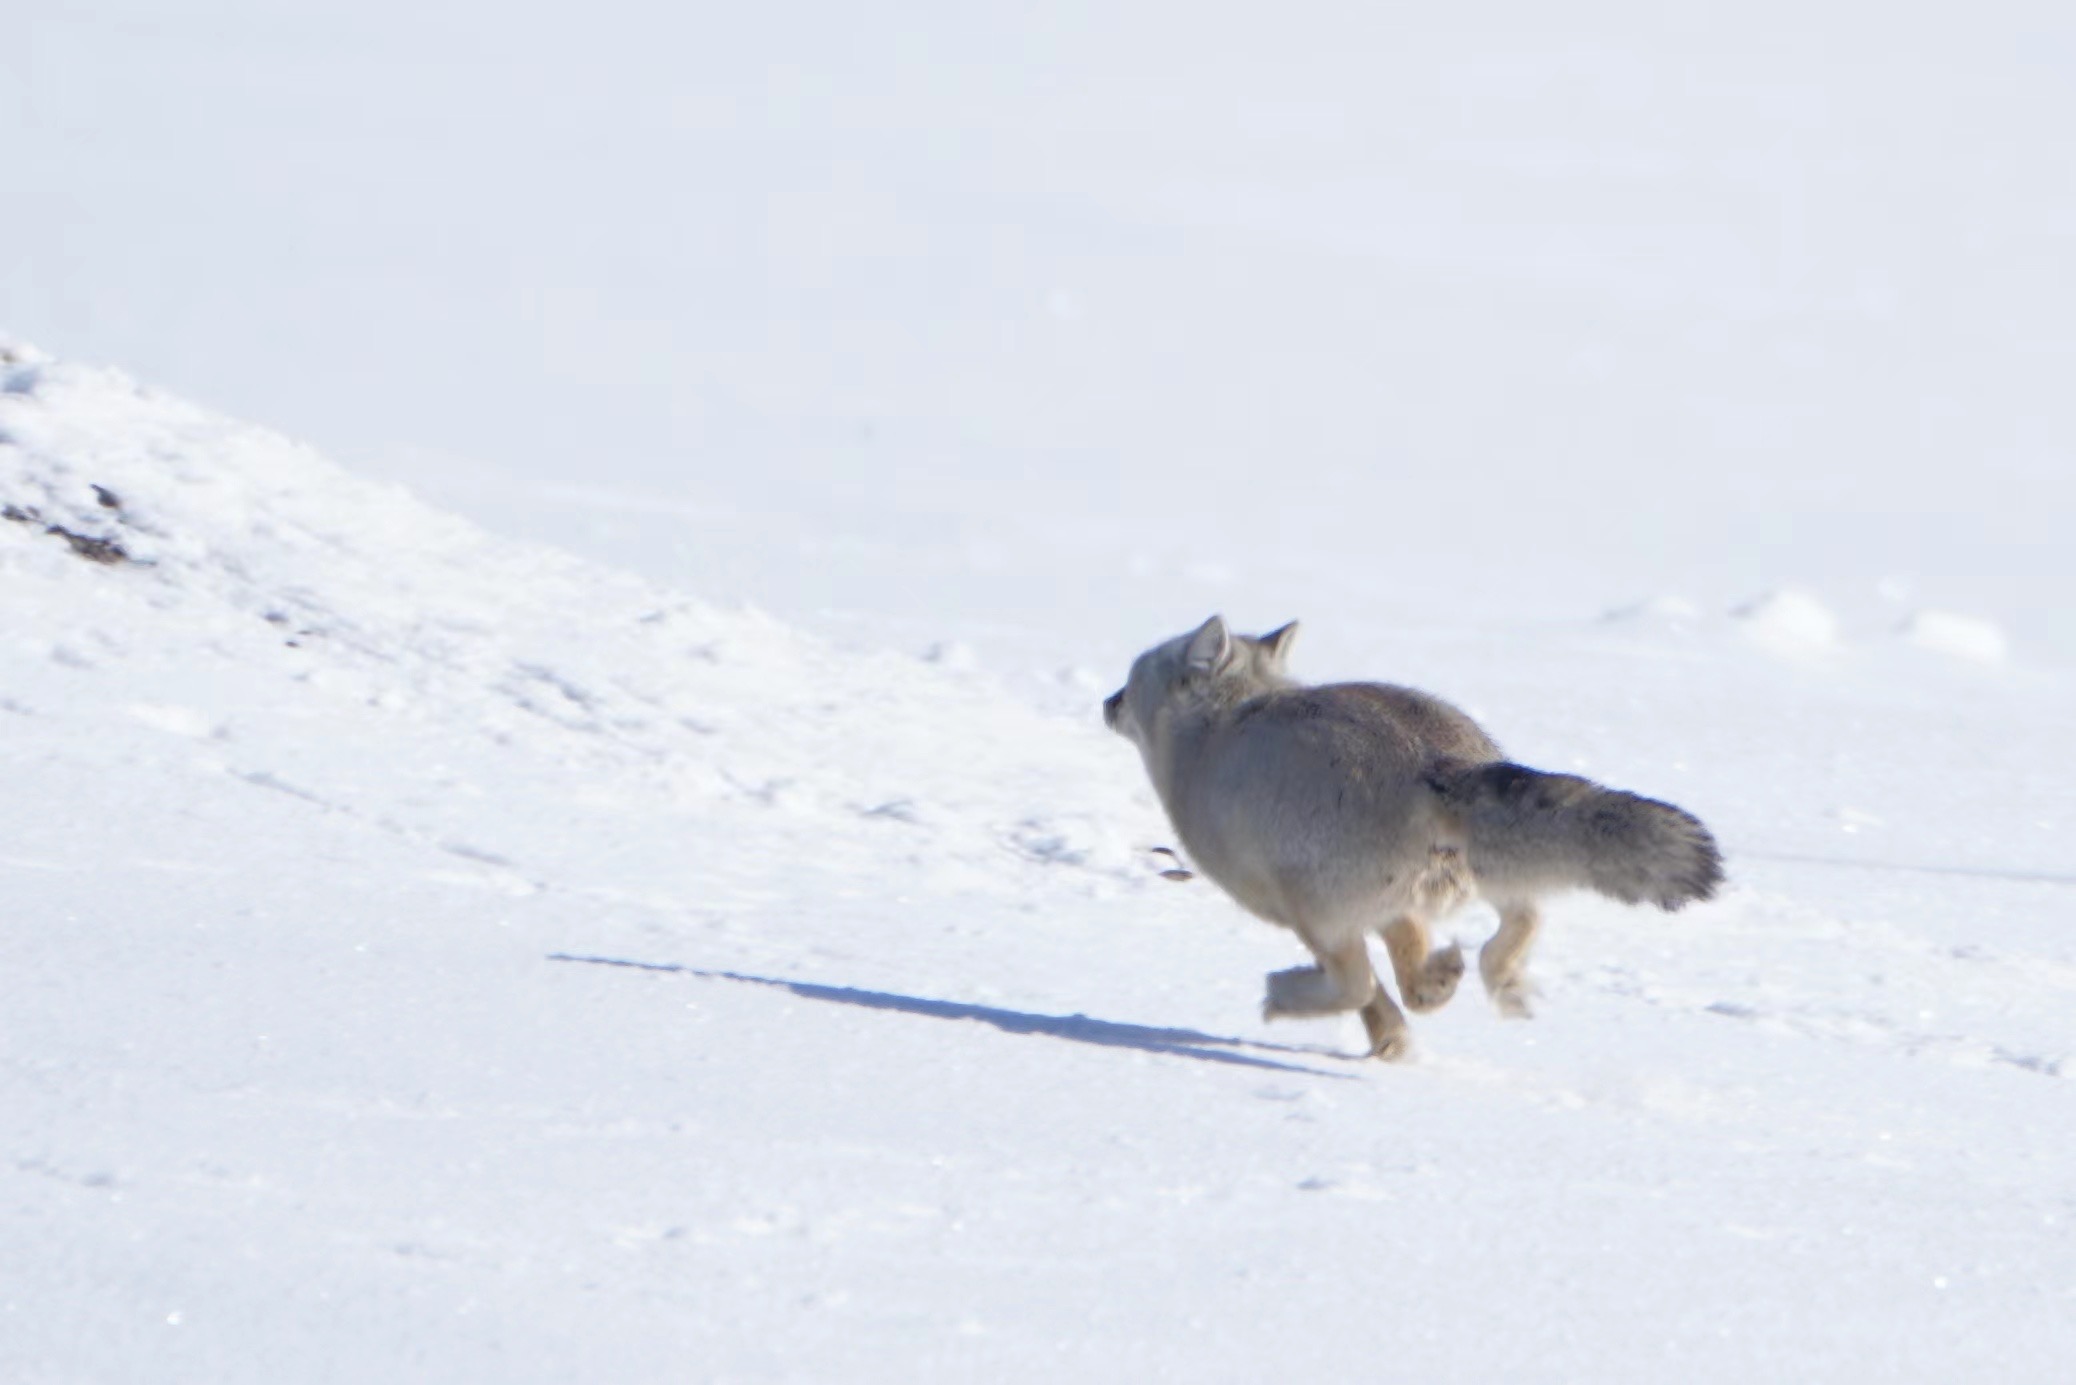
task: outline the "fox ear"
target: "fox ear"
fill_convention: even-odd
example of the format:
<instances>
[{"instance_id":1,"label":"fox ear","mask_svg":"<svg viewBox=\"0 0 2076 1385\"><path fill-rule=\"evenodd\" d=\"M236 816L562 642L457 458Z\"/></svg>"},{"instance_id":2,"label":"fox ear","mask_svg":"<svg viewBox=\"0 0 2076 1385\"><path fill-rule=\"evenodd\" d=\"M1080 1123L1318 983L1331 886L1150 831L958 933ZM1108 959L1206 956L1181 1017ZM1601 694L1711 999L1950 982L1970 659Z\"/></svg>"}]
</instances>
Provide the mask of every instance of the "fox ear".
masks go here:
<instances>
[{"instance_id":1,"label":"fox ear","mask_svg":"<svg viewBox=\"0 0 2076 1385\"><path fill-rule=\"evenodd\" d=\"M1213 615L1191 636L1185 652L1185 662L1190 670L1201 673L1221 671L1232 659L1232 640L1222 616Z\"/></svg>"},{"instance_id":2,"label":"fox ear","mask_svg":"<svg viewBox=\"0 0 2076 1385\"><path fill-rule=\"evenodd\" d=\"M1258 641L1268 653L1275 666L1280 669L1285 668L1299 629L1299 622L1294 620L1260 637Z\"/></svg>"}]
</instances>

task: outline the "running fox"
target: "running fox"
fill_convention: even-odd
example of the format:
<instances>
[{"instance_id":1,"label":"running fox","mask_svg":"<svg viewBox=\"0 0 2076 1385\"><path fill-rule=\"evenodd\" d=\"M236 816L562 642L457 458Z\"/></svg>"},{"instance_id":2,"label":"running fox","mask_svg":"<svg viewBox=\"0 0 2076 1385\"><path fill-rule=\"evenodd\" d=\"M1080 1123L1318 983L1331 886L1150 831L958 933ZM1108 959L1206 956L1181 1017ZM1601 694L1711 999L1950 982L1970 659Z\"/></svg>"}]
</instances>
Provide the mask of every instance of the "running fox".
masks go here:
<instances>
[{"instance_id":1,"label":"running fox","mask_svg":"<svg viewBox=\"0 0 2076 1385\"><path fill-rule=\"evenodd\" d=\"M1270 974L1263 1012L1269 1019L1360 1010L1374 1056L1397 1059L1410 1048L1406 1019L1372 972L1365 935L1382 933L1404 1003L1415 1012L1435 1009L1452 997L1465 967L1460 945L1432 949L1428 925L1476 897L1498 909L1501 925L1479 954L1485 988L1503 1014L1525 1018L1532 989L1523 972L1544 895L1577 886L1670 911L1711 896L1724 879L1717 844L1698 818L1673 805L1509 762L1473 719L1440 698L1409 688L1372 682L1305 686L1286 672L1296 622L1261 637L1236 636L1214 615L1198 629L1151 648L1136 659L1126 685L1103 703L1106 723L1137 746L1169 818L1194 863L1245 909L1298 934L1318 963Z\"/></svg>"}]
</instances>

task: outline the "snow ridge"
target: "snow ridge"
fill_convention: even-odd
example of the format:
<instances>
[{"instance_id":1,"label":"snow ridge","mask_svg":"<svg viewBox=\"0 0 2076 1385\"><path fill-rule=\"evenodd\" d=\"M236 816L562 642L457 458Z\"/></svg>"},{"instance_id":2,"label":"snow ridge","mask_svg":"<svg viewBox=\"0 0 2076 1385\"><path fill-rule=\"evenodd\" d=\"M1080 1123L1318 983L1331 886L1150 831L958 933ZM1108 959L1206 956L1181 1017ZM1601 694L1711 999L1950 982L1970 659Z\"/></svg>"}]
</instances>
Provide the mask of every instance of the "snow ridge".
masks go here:
<instances>
[{"instance_id":1,"label":"snow ridge","mask_svg":"<svg viewBox=\"0 0 2076 1385\"><path fill-rule=\"evenodd\" d=\"M55 597L43 633L49 658L111 662L191 651L215 674L201 704L178 714L213 727L226 765L254 780L437 839L458 813L451 794L387 802L381 780L299 752L296 718L349 718L355 737L389 733L423 745L446 738L542 753L580 797L693 815L763 813L781 838L815 838L817 854L901 850L945 873L1068 867L1127 882L1145 875L1117 822L1148 819L1148 798L1101 734L1024 711L978 677L888 655L844 654L751 611L721 611L553 551L504 541L418 503L400 488L349 477L305 447L136 386L115 372L54 364L11 346L0 405L0 482L13 524L0 526L0 564L61 590L91 583L110 624L66 632ZM539 880L553 843L499 841L478 851ZM988 773L968 774L949 747L978 720L991 728Z\"/></svg>"}]
</instances>

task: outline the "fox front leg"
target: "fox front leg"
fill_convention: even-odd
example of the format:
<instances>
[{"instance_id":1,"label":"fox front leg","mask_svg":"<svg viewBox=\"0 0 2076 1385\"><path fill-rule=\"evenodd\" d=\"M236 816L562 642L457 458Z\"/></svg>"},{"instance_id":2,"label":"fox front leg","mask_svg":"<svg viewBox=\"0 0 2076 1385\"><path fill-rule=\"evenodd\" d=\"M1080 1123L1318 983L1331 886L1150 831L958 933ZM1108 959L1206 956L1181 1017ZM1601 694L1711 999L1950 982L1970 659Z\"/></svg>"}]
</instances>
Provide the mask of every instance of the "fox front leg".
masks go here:
<instances>
[{"instance_id":1,"label":"fox front leg","mask_svg":"<svg viewBox=\"0 0 2076 1385\"><path fill-rule=\"evenodd\" d=\"M1263 1010L1264 1019L1323 1016L1358 1009L1362 1017L1373 1057L1398 1058L1408 1052L1410 1041L1403 1013L1375 979L1364 940L1360 935L1332 949L1314 949L1320 965L1289 969L1269 974Z\"/></svg>"},{"instance_id":2,"label":"fox front leg","mask_svg":"<svg viewBox=\"0 0 2076 1385\"><path fill-rule=\"evenodd\" d=\"M1380 986L1359 1012L1370 1044L1370 1056L1388 1061L1395 1061L1407 1057L1411 1051L1411 1037L1405 1015Z\"/></svg>"}]
</instances>

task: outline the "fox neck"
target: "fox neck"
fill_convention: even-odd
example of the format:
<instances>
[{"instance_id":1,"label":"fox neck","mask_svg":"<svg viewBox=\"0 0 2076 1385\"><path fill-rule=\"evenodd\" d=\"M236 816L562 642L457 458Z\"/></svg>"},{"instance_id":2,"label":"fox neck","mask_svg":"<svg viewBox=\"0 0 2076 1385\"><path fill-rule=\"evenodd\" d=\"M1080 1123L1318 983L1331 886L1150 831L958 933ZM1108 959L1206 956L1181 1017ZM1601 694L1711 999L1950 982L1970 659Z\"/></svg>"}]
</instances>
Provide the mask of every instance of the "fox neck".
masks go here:
<instances>
[{"instance_id":1,"label":"fox neck","mask_svg":"<svg viewBox=\"0 0 2076 1385\"><path fill-rule=\"evenodd\" d=\"M1199 695L1172 703L1157 717L1142 751L1149 777L1172 822L1178 821L1177 811L1189 774L1200 766L1202 746L1241 703L1261 694L1265 688L1211 688Z\"/></svg>"}]
</instances>

